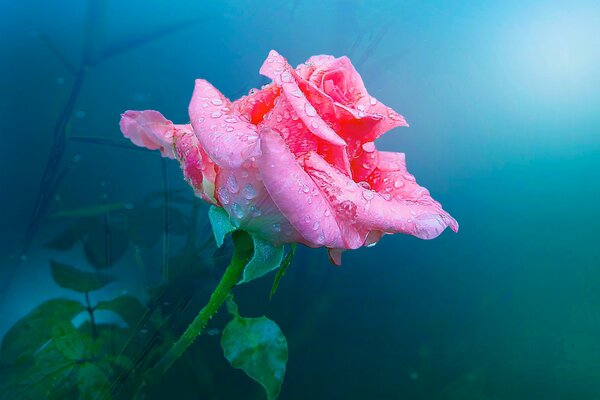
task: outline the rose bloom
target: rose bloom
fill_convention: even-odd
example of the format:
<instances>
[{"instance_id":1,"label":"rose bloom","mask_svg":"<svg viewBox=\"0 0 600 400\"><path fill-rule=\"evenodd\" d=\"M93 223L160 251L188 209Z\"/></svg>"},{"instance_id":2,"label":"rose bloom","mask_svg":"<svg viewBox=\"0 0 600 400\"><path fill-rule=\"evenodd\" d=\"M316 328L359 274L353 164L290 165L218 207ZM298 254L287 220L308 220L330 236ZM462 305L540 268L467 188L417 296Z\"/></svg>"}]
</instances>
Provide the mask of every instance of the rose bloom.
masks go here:
<instances>
[{"instance_id":1,"label":"rose bloom","mask_svg":"<svg viewBox=\"0 0 600 400\"><path fill-rule=\"evenodd\" d=\"M190 124L174 124L156 111L127 111L122 115L120 126L124 135L137 145L161 151L163 156L178 159L186 179L201 198L226 210L233 225L264 238L276 245L297 242L312 247L327 246L332 262L340 264L342 250L375 244L384 234L405 233L424 239L436 238L448 225L456 233L458 224L407 171L404 153L377 151L374 141L389 129L408 125L403 117L368 94L361 78L347 57L336 58L326 55L314 56L294 69L276 51L271 51L259 72L274 81L232 102L205 80L197 79L189 108Z\"/></svg>"}]
</instances>

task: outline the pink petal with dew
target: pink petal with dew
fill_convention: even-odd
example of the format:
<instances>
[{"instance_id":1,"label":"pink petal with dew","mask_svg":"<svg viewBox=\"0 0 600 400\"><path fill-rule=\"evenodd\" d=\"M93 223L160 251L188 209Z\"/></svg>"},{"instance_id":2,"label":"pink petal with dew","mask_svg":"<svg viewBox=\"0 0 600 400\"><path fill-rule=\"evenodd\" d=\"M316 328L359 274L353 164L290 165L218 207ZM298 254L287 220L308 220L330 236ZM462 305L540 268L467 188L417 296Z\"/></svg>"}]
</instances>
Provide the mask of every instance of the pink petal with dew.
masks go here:
<instances>
[{"instance_id":1,"label":"pink petal with dew","mask_svg":"<svg viewBox=\"0 0 600 400\"><path fill-rule=\"evenodd\" d=\"M229 214L231 223L235 226L258 235L275 244L291 243L301 241L302 237L285 218L270 197L261 179L259 172L254 163L246 161L241 168L233 169L225 168L219 169L216 182L216 195L220 204Z\"/></svg>"},{"instance_id":2,"label":"pink petal with dew","mask_svg":"<svg viewBox=\"0 0 600 400\"><path fill-rule=\"evenodd\" d=\"M258 136L255 126L251 124L249 120L233 108L229 100L222 95L218 90L205 80L197 79L194 91L189 107L189 114L194 131L204 150L217 165L221 167L237 168L245 161L260 154L260 147L258 143Z\"/></svg>"},{"instance_id":3,"label":"pink petal with dew","mask_svg":"<svg viewBox=\"0 0 600 400\"><path fill-rule=\"evenodd\" d=\"M409 201L392 196L386 198L376 185L379 180L370 184L376 191L362 187L332 167L316 154L312 154L305 161L305 169L319 186L337 210L340 205L347 204L347 208L354 210L355 216L352 222L357 226L367 231L375 230L387 233L406 233L424 239L431 239L437 237L449 225L455 232L458 227L455 220L440 208L438 203L422 193L419 201L413 200ZM366 234L363 238L363 245L367 240Z\"/></svg>"},{"instance_id":4,"label":"pink petal with dew","mask_svg":"<svg viewBox=\"0 0 600 400\"><path fill-rule=\"evenodd\" d=\"M181 134L176 136L174 145L175 149L175 153L179 161L186 180L194 189L195 194L211 204L217 204L214 196L216 172L216 166L208 156L202 149L197 138L191 129L191 125L187 125L188 129L184 130Z\"/></svg>"},{"instance_id":5,"label":"pink petal with dew","mask_svg":"<svg viewBox=\"0 0 600 400\"><path fill-rule=\"evenodd\" d=\"M280 96L275 102L273 109L269 112L258 126L259 132L263 129L274 129L278 131L284 139L291 152L298 158L309 151L316 151L324 156L326 160L348 175L351 174L349 161L345 151L345 147L334 145L318 137L311 133L285 96Z\"/></svg>"},{"instance_id":6,"label":"pink petal with dew","mask_svg":"<svg viewBox=\"0 0 600 400\"><path fill-rule=\"evenodd\" d=\"M261 144L262 156L257 159L257 165L260 171L265 187L276 206L291 224L304 238L302 242L311 247L325 246L330 247L343 247L341 232L329 203L323 196L313 181L301 167L279 134L272 130L266 129L261 132Z\"/></svg>"},{"instance_id":7,"label":"pink petal with dew","mask_svg":"<svg viewBox=\"0 0 600 400\"><path fill-rule=\"evenodd\" d=\"M301 78L308 80L316 68L320 66L325 63L329 62L335 59L335 57L328 55L315 55L317 56L312 56L305 62L301 64L296 67L296 71Z\"/></svg>"},{"instance_id":8,"label":"pink petal with dew","mask_svg":"<svg viewBox=\"0 0 600 400\"><path fill-rule=\"evenodd\" d=\"M274 106L275 99L279 97L281 91L280 87L272 83L259 90L253 89L251 91L248 95L236 100L232 103L233 108L241 115L249 119L252 124L257 125L262 121L264 117Z\"/></svg>"},{"instance_id":9,"label":"pink petal with dew","mask_svg":"<svg viewBox=\"0 0 600 400\"><path fill-rule=\"evenodd\" d=\"M272 79L278 85L282 87L284 94L291 105L310 131L317 136L336 145L343 146L346 144L328 124L323 119L312 104L308 100L305 95L300 89L297 80L301 79L283 57L273 50L272 50L260 70L260 73Z\"/></svg>"},{"instance_id":10,"label":"pink petal with dew","mask_svg":"<svg viewBox=\"0 0 600 400\"><path fill-rule=\"evenodd\" d=\"M135 111L128 110L121 115L120 128L124 136L128 138L136 145L142 147L152 150L160 150L163 157L174 158L173 145L173 137L177 131L181 126L174 125L171 121L166 119L162 114L155 110Z\"/></svg>"}]
</instances>

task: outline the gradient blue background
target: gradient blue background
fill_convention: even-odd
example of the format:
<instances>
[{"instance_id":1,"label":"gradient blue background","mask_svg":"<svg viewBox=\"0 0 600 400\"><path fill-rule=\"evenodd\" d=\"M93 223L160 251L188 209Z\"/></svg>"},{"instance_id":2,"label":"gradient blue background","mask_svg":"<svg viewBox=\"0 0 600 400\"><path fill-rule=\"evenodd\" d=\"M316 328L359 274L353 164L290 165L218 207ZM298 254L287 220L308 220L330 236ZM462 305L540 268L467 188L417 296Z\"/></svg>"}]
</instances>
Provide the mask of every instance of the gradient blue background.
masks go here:
<instances>
[{"instance_id":1,"label":"gradient blue background","mask_svg":"<svg viewBox=\"0 0 600 400\"><path fill-rule=\"evenodd\" d=\"M406 152L408 168L461 224L458 235L448 231L432 242L405 236L386 237L377 247L345 253L341 269L330 266L324 251L303 249L279 290L296 294L292 303L268 302L269 279L238 290L242 310L255 315L265 312L279 323L290 340L290 361L281 399L600 399L600 217L600 4L596 1L322 1L180 1L172 3L153 1L109 2L97 33L99 48L193 17L207 17L203 21L128 51L90 69L68 129L74 134L119 138L118 115L126 109L157 109L175 122L187 122L187 107L195 78L206 78L231 99L267 82L257 71L270 49L276 49L295 65L315 54L349 55L373 95L405 116L411 126L389 132L376 143L380 149ZM4 267L15 263L52 141L51 132L74 79L38 36L47 35L74 64L80 62L84 24L84 1L0 1L0 261ZM103 194L114 200L136 200L161 187L159 155L70 142L64 159L81 158L60 186L53 210L98 202ZM46 260L54 254L41 246L60 225L44 224L0 303L0 334L41 301L57 295L68 295L52 283ZM130 264L133 256L126 256L115 269L122 279L100 295L110 297L122 291L143 293ZM225 370L216 376L217 388L234 382L244 388L247 397L230 392L218 398L261 398L260 388L246 381L241 371ZM176 163L169 164L172 186L186 188ZM182 398L197 398L198 388L182 380ZM217 339L210 338L198 346L217 347ZM71 262L82 262L82 254L74 253ZM223 363L215 349L215 363Z\"/></svg>"}]
</instances>

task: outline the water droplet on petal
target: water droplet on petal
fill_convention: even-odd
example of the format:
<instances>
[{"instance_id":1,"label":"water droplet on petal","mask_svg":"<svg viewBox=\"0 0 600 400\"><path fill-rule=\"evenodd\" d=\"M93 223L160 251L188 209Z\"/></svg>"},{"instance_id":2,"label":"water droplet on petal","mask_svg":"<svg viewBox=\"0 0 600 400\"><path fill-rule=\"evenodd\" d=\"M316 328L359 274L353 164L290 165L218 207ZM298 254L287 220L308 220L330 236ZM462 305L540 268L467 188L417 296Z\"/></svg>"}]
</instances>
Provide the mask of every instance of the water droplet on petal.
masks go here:
<instances>
[{"instance_id":1,"label":"water droplet on petal","mask_svg":"<svg viewBox=\"0 0 600 400\"><path fill-rule=\"evenodd\" d=\"M221 187L219 190L219 199L221 202L221 203L225 205L229 204L230 200L230 198L229 193L224 189L226 188Z\"/></svg>"},{"instance_id":2,"label":"water droplet on petal","mask_svg":"<svg viewBox=\"0 0 600 400\"><path fill-rule=\"evenodd\" d=\"M290 72L286 71L284 71L281 75L281 80L284 82L290 82L294 79L293 78Z\"/></svg>"},{"instance_id":3,"label":"water droplet on petal","mask_svg":"<svg viewBox=\"0 0 600 400\"><path fill-rule=\"evenodd\" d=\"M320 225L319 221L315 221L313 224L312 228L313 230L317 230L318 229Z\"/></svg>"},{"instance_id":4,"label":"water droplet on petal","mask_svg":"<svg viewBox=\"0 0 600 400\"><path fill-rule=\"evenodd\" d=\"M370 190L371 188L370 184L369 183L365 181L360 181L362 182L358 182L358 185L367 190Z\"/></svg>"},{"instance_id":5,"label":"water droplet on petal","mask_svg":"<svg viewBox=\"0 0 600 400\"><path fill-rule=\"evenodd\" d=\"M219 99L213 99L212 98L211 103L214 105L218 106L223 104L223 102Z\"/></svg>"},{"instance_id":6,"label":"water droplet on petal","mask_svg":"<svg viewBox=\"0 0 600 400\"><path fill-rule=\"evenodd\" d=\"M254 187L251 183L247 183L244 187L243 192L244 190L244 197L249 200L250 200L256 197L257 193L255 188Z\"/></svg>"},{"instance_id":7,"label":"water droplet on petal","mask_svg":"<svg viewBox=\"0 0 600 400\"><path fill-rule=\"evenodd\" d=\"M396 180L393 185L396 188L400 188L404 186L405 185L403 181L399 180Z\"/></svg>"},{"instance_id":8,"label":"water droplet on petal","mask_svg":"<svg viewBox=\"0 0 600 400\"><path fill-rule=\"evenodd\" d=\"M247 137L247 141L250 142L256 142L258 140L258 136L256 135L251 135Z\"/></svg>"},{"instance_id":9,"label":"water droplet on petal","mask_svg":"<svg viewBox=\"0 0 600 400\"><path fill-rule=\"evenodd\" d=\"M224 120L226 121L224 122L232 123L236 123L237 121L236 117L229 115L231 116L227 116Z\"/></svg>"},{"instance_id":10,"label":"water droplet on petal","mask_svg":"<svg viewBox=\"0 0 600 400\"><path fill-rule=\"evenodd\" d=\"M212 113L211 112L211 117L213 118L217 118L221 117L222 113L220 111L216 111Z\"/></svg>"},{"instance_id":11,"label":"water droplet on petal","mask_svg":"<svg viewBox=\"0 0 600 400\"><path fill-rule=\"evenodd\" d=\"M377 104L377 100L375 98L371 97L370 99L370 103L371 105L375 105Z\"/></svg>"},{"instance_id":12,"label":"water droplet on petal","mask_svg":"<svg viewBox=\"0 0 600 400\"><path fill-rule=\"evenodd\" d=\"M244 216L244 211L242 207L238 204L233 202L231 208L234 214L238 219L242 219Z\"/></svg>"},{"instance_id":13,"label":"water droplet on petal","mask_svg":"<svg viewBox=\"0 0 600 400\"><path fill-rule=\"evenodd\" d=\"M367 142L362 145L363 150L370 153L375 151L375 146L373 142Z\"/></svg>"},{"instance_id":14,"label":"water droplet on petal","mask_svg":"<svg viewBox=\"0 0 600 400\"><path fill-rule=\"evenodd\" d=\"M229 177L227 179L227 184L228 188L231 193L235 193L239 192L239 186L236 179L234 175L229 175Z\"/></svg>"},{"instance_id":15,"label":"water droplet on petal","mask_svg":"<svg viewBox=\"0 0 600 400\"><path fill-rule=\"evenodd\" d=\"M305 193L308 193L310 191L310 187L309 189L308 185L304 184L302 187L302 191Z\"/></svg>"},{"instance_id":16,"label":"water droplet on petal","mask_svg":"<svg viewBox=\"0 0 600 400\"><path fill-rule=\"evenodd\" d=\"M364 198L368 201L374 198L374 192L370 190L366 190L362 192Z\"/></svg>"},{"instance_id":17,"label":"water droplet on petal","mask_svg":"<svg viewBox=\"0 0 600 400\"><path fill-rule=\"evenodd\" d=\"M304 219L305 221L305 222L309 223L311 219L310 215L306 215Z\"/></svg>"},{"instance_id":18,"label":"water droplet on petal","mask_svg":"<svg viewBox=\"0 0 600 400\"><path fill-rule=\"evenodd\" d=\"M305 106L305 111L308 116L316 116L317 114L315 109L310 103L306 103Z\"/></svg>"}]
</instances>

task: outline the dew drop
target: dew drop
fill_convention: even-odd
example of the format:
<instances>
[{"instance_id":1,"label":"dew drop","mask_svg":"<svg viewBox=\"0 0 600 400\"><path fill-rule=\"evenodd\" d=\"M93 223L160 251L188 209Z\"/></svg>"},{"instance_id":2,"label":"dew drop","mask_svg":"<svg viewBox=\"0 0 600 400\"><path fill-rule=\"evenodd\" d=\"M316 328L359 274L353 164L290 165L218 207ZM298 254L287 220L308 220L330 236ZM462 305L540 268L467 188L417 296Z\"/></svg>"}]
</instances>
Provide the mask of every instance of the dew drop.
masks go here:
<instances>
[{"instance_id":1,"label":"dew drop","mask_svg":"<svg viewBox=\"0 0 600 400\"><path fill-rule=\"evenodd\" d=\"M293 78L290 72L286 71L284 71L281 75L281 80L284 82L290 82L294 79Z\"/></svg>"},{"instance_id":2,"label":"dew drop","mask_svg":"<svg viewBox=\"0 0 600 400\"><path fill-rule=\"evenodd\" d=\"M243 218L244 216L244 211L242 207L238 204L236 203L232 203L231 208L235 216L239 219Z\"/></svg>"},{"instance_id":3,"label":"dew drop","mask_svg":"<svg viewBox=\"0 0 600 400\"><path fill-rule=\"evenodd\" d=\"M364 198L368 201L374 198L374 192L370 190L366 190L362 192Z\"/></svg>"},{"instance_id":4,"label":"dew drop","mask_svg":"<svg viewBox=\"0 0 600 400\"><path fill-rule=\"evenodd\" d=\"M404 186L405 185L403 181L399 180L396 180L393 185L396 188L400 188Z\"/></svg>"},{"instance_id":5,"label":"dew drop","mask_svg":"<svg viewBox=\"0 0 600 400\"><path fill-rule=\"evenodd\" d=\"M222 113L220 111L216 111L212 113L211 112L211 117L213 118L217 118L221 117Z\"/></svg>"},{"instance_id":6,"label":"dew drop","mask_svg":"<svg viewBox=\"0 0 600 400\"><path fill-rule=\"evenodd\" d=\"M370 104L374 106L375 105L377 104L377 100L375 98L371 97L370 100Z\"/></svg>"},{"instance_id":7,"label":"dew drop","mask_svg":"<svg viewBox=\"0 0 600 400\"><path fill-rule=\"evenodd\" d=\"M304 184L302 187L302 191L305 193L308 193L310 191L310 187L309 189L308 185Z\"/></svg>"},{"instance_id":8,"label":"dew drop","mask_svg":"<svg viewBox=\"0 0 600 400\"><path fill-rule=\"evenodd\" d=\"M371 188L370 184L369 183L365 181L360 181L362 182L358 182L358 185L367 190L370 190Z\"/></svg>"},{"instance_id":9,"label":"dew drop","mask_svg":"<svg viewBox=\"0 0 600 400\"><path fill-rule=\"evenodd\" d=\"M220 188L219 191L219 200L220 200L222 204L226 205L229 204L230 200L230 198L229 193L224 189L226 188Z\"/></svg>"},{"instance_id":10,"label":"dew drop","mask_svg":"<svg viewBox=\"0 0 600 400\"><path fill-rule=\"evenodd\" d=\"M232 123L236 123L237 121L236 117L232 116L227 116L224 120L226 121L224 122Z\"/></svg>"},{"instance_id":11,"label":"dew drop","mask_svg":"<svg viewBox=\"0 0 600 400\"><path fill-rule=\"evenodd\" d=\"M258 136L256 135L251 135L247 137L247 141L250 142L256 142L258 140Z\"/></svg>"},{"instance_id":12,"label":"dew drop","mask_svg":"<svg viewBox=\"0 0 600 400\"><path fill-rule=\"evenodd\" d=\"M320 225L319 221L315 221L313 224L312 228L313 230L317 230L318 229Z\"/></svg>"},{"instance_id":13,"label":"dew drop","mask_svg":"<svg viewBox=\"0 0 600 400\"><path fill-rule=\"evenodd\" d=\"M219 99L213 99L212 98L211 103L214 105L218 106L223 104L223 102Z\"/></svg>"},{"instance_id":14,"label":"dew drop","mask_svg":"<svg viewBox=\"0 0 600 400\"><path fill-rule=\"evenodd\" d=\"M308 116L316 116L316 114L317 114L315 109L311 104L307 103L305 105L305 111Z\"/></svg>"},{"instance_id":15,"label":"dew drop","mask_svg":"<svg viewBox=\"0 0 600 400\"><path fill-rule=\"evenodd\" d=\"M228 188L231 193L235 193L239 192L239 186L236 179L234 175L229 175L229 177L227 179L227 184Z\"/></svg>"},{"instance_id":16,"label":"dew drop","mask_svg":"<svg viewBox=\"0 0 600 400\"><path fill-rule=\"evenodd\" d=\"M247 183L244 187L243 192L244 190L244 197L249 200L250 200L256 197L257 195L256 189L254 187L251 183Z\"/></svg>"},{"instance_id":17,"label":"dew drop","mask_svg":"<svg viewBox=\"0 0 600 400\"><path fill-rule=\"evenodd\" d=\"M367 142L362 145L363 150L370 153L375 151L375 146L373 142Z\"/></svg>"}]
</instances>

